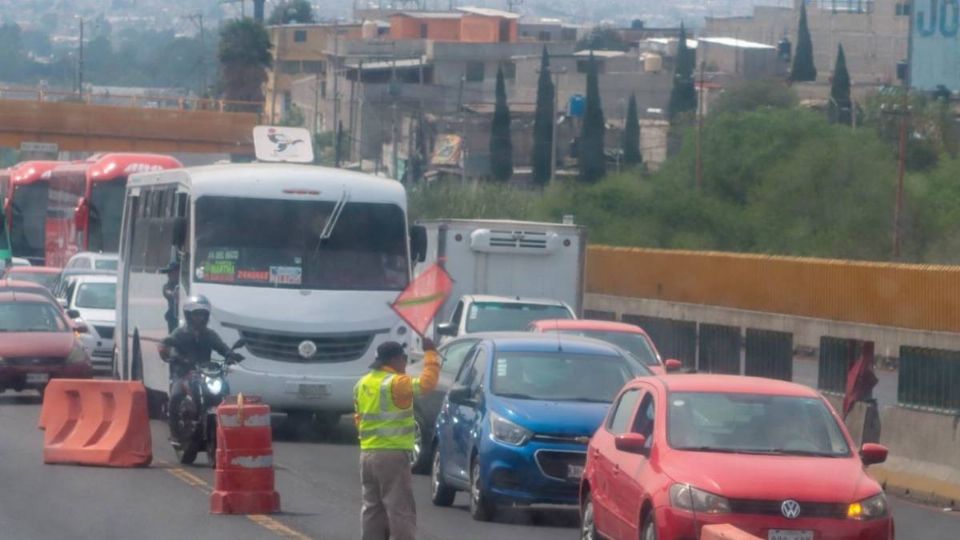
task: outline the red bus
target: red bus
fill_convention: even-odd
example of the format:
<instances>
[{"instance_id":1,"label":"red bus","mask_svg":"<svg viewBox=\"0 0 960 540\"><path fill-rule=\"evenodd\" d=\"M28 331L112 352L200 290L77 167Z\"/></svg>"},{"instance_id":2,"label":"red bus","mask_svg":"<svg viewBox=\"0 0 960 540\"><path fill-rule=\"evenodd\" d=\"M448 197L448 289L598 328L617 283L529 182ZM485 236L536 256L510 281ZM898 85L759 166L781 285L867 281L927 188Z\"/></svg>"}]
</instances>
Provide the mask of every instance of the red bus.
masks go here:
<instances>
[{"instance_id":1,"label":"red bus","mask_svg":"<svg viewBox=\"0 0 960 540\"><path fill-rule=\"evenodd\" d=\"M48 196L48 182L42 178L45 173L62 163L57 161L26 161L9 168L10 178L9 188L4 199L4 215L7 220L7 227L10 232L11 250L14 256L29 259L33 265L44 265L45 247L45 225Z\"/></svg>"},{"instance_id":2,"label":"red bus","mask_svg":"<svg viewBox=\"0 0 960 540\"><path fill-rule=\"evenodd\" d=\"M46 177L49 182L48 203L46 211L46 265L51 266L64 266L71 256L82 251L117 253L118 248L125 190L127 178L129 174L182 167L181 163L173 157L153 154L109 153L94 155L86 161L61 165L47 172Z\"/></svg>"}]
</instances>

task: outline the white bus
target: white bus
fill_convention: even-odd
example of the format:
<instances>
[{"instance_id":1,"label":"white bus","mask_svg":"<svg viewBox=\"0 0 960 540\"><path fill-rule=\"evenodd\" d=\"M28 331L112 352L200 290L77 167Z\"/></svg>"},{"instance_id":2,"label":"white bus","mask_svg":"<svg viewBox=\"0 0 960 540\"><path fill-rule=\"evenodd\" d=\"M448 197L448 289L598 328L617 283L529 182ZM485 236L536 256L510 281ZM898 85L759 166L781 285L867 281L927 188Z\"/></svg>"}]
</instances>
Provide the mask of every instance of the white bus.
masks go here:
<instances>
[{"instance_id":1,"label":"white bus","mask_svg":"<svg viewBox=\"0 0 960 540\"><path fill-rule=\"evenodd\" d=\"M232 393L259 395L278 412L331 422L353 409L352 386L367 370L380 343L391 340L408 343L414 334L388 306L410 282L410 244L407 226L405 191L401 183L343 170L293 164L232 164L132 174L127 185L120 250L117 322L117 373L121 378L144 381L153 414L158 414L168 394L169 368L160 358L156 344L169 333L164 316L169 306L161 292L167 277L159 271L173 260L180 261L180 305L188 295L205 295L213 306L210 326L229 344L243 337L245 360L228 375Z\"/></svg>"}]
</instances>

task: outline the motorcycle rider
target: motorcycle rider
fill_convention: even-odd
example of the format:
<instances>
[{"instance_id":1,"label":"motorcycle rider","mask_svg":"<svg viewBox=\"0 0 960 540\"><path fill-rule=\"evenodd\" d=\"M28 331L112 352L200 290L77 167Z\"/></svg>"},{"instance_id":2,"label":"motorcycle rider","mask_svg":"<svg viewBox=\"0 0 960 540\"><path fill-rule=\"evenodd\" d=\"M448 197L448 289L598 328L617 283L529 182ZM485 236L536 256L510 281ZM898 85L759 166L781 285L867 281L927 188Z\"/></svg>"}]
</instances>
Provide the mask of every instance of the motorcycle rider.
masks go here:
<instances>
[{"instance_id":1,"label":"motorcycle rider","mask_svg":"<svg viewBox=\"0 0 960 540\"><path fill-rule=\"evenodd\" d=\"M210 362L212 350L218 353L229 363L236 363L243 359L242 355L232 351L223 341L216 332L208 328L211 310L211 305L208 299L200 294L187 299L182 308L186 324L177 328L161 342L160 352L162 359L170 364L170 377L171 383L168 414L169 426L173 437L177 436L178 408L189 390L195 398L199 392L199 378L188 376L199 366Z\"/></svg>"}]
</instances>

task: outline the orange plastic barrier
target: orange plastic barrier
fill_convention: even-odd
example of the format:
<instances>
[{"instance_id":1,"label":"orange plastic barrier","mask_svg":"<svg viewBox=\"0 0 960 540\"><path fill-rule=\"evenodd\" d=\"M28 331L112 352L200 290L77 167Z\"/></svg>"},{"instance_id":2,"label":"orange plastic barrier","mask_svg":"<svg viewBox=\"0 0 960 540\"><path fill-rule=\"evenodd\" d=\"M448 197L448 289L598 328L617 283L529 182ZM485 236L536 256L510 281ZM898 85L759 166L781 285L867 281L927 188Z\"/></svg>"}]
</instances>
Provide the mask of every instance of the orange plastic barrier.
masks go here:
<instances>
[{"instance_id":1,"label":"orange plastic barrier","mask_svg":"<svg viewBox=\"0 0 960 540\"><path fill-rule=\"evenodd\" d=\"M711 525L705 526L701 529L700 540L762 540L760 538L745 532L729 524L722 524L720 525Z\"/></svg>"},{"instance_id":2,"label":"orange plastic barrier","mask_svg":"<svg viewBox=\"0 0 960 540\"><path fill-rule=\"evenodd\" d=\"M270 408L255 398L245 398L241 395L234 399L229 399L218 407L217 442L215 485L210 500L210 512L216 514L263 514L279 512L280 496L275 490L270 413Z\"/></svg>"},{"instance_id":3,"label":"orange plastic barrier","mask_svg":"<svg viewBox=\"0 0 960 540\"><path fill-rule=\"evenodd\" d=\"M134 382L62 379L52 379L45 390L39 423L39 427L45 431L43 455L44 463L66 463L120 467L148 466L152 460L152 442L147 410L146 392L141 382Z\"/></svg>"}]
</instances>

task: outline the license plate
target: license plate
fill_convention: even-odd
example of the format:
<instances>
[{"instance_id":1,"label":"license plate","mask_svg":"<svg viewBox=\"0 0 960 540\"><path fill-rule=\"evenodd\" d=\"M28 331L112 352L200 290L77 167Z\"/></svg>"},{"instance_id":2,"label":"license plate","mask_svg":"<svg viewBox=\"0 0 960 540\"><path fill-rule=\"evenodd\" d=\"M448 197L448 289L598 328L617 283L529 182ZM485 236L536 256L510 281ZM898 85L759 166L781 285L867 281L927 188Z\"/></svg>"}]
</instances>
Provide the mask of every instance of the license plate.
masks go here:
<instances>
[{"instance_id":1,"label":"license plate","mask_svg":"<svg viewBox=\"0 0 960 540\"><path fill-rule=\"evenodd\" d=\"M33 384L44 383L48 382L50 377L48 373L27 373L26 376L26 382L29 384Z\"/></svg>"},{"instance_id":2,"label":"license plate","mask_svg":"<svg viewBox=\"0 0 960 540\"><path fill-rule=\"evenodd\" d=\"M300 398L309 399L322 399L328 397L330 394L328 385L316 384L299 384L298 394Z\"/></svg>"},{"instance_id":3,"label":"license plate","mask_svg":"<svg viewBox=\"0 0 960 540\"><path fill-rule=\"evenodd\" d=\"M814 540L814 535L813 531L795 530L768 530L768 540Z\"/></svg>"},{"instance_id":4,"label":"license plate","mask_svg":"<svg viewBox=\"0 0 960 540\"><path fill-rule=\"evenodd\" d=\"M579 479L582 477L584 470L584 465L567 465L567 477L570 479Z\"/></svg>"}]
</instances>

